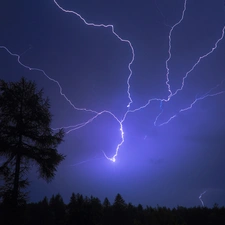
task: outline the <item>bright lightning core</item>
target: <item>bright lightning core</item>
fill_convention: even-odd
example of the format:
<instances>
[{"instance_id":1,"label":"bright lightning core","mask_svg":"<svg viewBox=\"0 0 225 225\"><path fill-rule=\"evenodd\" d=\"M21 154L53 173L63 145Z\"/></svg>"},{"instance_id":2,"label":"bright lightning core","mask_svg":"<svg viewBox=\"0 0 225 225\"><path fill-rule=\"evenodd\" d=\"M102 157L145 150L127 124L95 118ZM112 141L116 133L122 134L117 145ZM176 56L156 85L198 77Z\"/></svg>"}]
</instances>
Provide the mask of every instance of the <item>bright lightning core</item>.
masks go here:
<instances>
[{"instance_id":1,"label":"bright lightning core","mask_svg":"<svg viewBox=\"0 0 225 225\"><path fill-rule=\"evenodd\" d=\"M122 118L123 119L119 118L113 113L111 111L105 110L99 112L88 107L84 108L77 107L66 95L61 84L57 80L52 78L53 75L48 74L43 70L39 68L29 66L21 61L21 55L15 53L11 50L5 46L0 45L0 49L4 50L10 55L16 58L19 64L25 68L31 71L36 71L41 73L48 79L57 85L60 93L64 98L73 108L75 110L86 112L91 112L92 117L85 122L74 125L63 127L66 131L67 134L71 132L79 129L87 125L92 122L97 118L104 114L108 114L118 123L120 135L120 141L117 145L114 155L110 157L106 155L104 151L103 152L104 157L112 162L116 162L116 158L119 153L119 151L125 140L125 136L123 126L128 114L143 110L153 101L159 101L160 105L160 113L155 119L154 126L161 126L169 123L172 119L176 118L177 114L187 110L189 110L193 107L195 103L208 97L218 96L216 95L224 94L224 91L212 92L223 83L219 84L215 87L212 87L206 94L198 98L193 99L192 103L188 106L179 110L179 112L171 117L166 121L160 124L157 123L159 118L163 113L163 109L162 104L167 103L176 95L183 90L185 85L185 81L188 77L194 70L205 58L214 53L217 48L219 44L224 38L225 26L222 29L220 37L212 44L211 49L204 54L199 56L198 60L194 63L190 69L183 75L182 82L180 86L176 91L172 92L171 88L170 79L170 72L169 63L172 57L173 39L173 33L177 26L181 26L186 14L187 9L187 0L183 0L183 8L180 13L180 17L178 18L176 23L171 27L168 33L168 56L165 62L165 67L166 71L165 78L165 85L169 93L165 98L154 98L150 99L143 105L137 108L132 109L132 105L133 101L131 92L132 88L130 82L133 74L132 70L132 66L135 62L135 51L131 41L126 38L128 37L123 37L117 32L115 27L111 24L97 24L88 21L80 14L78 12L66 9L62 6L55 0L53 0L56 7L63 12L74 15L74 19L78 19L83 21L84 26L91 27L98 27L104 29L110 29L115 38L127 45L128 50L128 54L130 54L130 60L127 66L127 77L125 81L127 85L126 91L128 100L124 107L126 111Z\"/></svg>"}]
</instances>

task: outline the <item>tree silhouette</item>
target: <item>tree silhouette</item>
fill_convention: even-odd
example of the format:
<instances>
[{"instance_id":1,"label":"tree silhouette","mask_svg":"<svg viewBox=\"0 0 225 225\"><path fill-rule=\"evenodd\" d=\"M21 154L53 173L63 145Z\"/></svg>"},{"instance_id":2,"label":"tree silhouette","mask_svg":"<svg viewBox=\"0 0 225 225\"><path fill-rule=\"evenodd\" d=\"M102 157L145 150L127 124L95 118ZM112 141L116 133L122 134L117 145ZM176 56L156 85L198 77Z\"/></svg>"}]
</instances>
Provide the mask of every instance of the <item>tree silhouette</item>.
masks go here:
<instances>
[{"instance_id":1,"label":"tree silhouette","mask_svg":"<svg viewBox=\"0 0 225 225\"><path fill-rule=\"evenodd\" d=\"M63 130L54 133L50 127L52 116L49 110L50 108L49 99L43 97L43 90L37 90L34 82L28 81L24 78L22 78L17 82L6 82L0 79L0 154L5 160L0 168L0 172L3 177L5 182L5 186L9 185L8 197L11 201L12 205L17 206L20 190L28 185L28 181L24 177L31 167L33 162L37 165L39 176L49 182L54 176L58 165L65 157L57 152L57 147L62 141L64 134Z\"/></svg>"},{"instance_id":2,"label":"tree silhouette","mask_svg":"<svg viewBox=\"0 0 225 225\"><path fill-rule=\"evenodd\" d=\"M124 200L120 194L118 193L116 196L113 204L114 208L119 209L125 209L126 205L125 201Z\"/></svg>"},{"instance_id":3,"label":"tree silhouette","mask_svg":"<svg viewBox=\"0 0 225 225\"><path fill-rule=\"evenodd\" d=\"M66 213L66 207L64 203L63 199L60 194L58 194L55 196L53 195L50 200L49 203L50 208L53 213L54 223L55 225L59 225L64 224L65 217Z\"/></svg>"},{"instance_id":4,"label":"tree silhouette","mask_svg":"<svg viewBox=\"0 0 225 225\"><path fill-rule=\"evenodd\" d=\"M113 206L113 216L114 214L113 220L114 224L126 224L127 218L126 206L127 206L124 200L120 194L117 194L114 201Z\"/></svg>"},{"instance_id":5,"label":"tree silhouette","mask_svg":"<svg viewBox=\"0 0 225 225\"><path fill-rule=\"evenodd\" d=\"M96 225L101 223L102 217L102 206L101 202L98 198L91 196L89 206L90 204L89 215L90 219L91 217L91 222L88 223L91 225Z\"/></svg>"},{"instance_id":6,"label":"tree silhouette","mask_svg":"<svg viewBox=\"0 0 225 225\"><path fill-rule=\"evenodd\" d=\"M75 193L71 193L73 194L71 195L69 203L67 207L68 218L67 221L68 219L67 224L69 225L76 224L77 218L77 199Z\"/></svg>"},{"instance_id":7,"label":"tree silhouette","mask_svg":"<svg viewBox=\"0 0 225 225\"><path fill-rule=\"evenodd\" d=\"M106 197L103 202L103 207L105 208L109 208L111 206L110 202L107 197Z\"/></svg>"},{"instance_id":8,"label":"tree silhouette","mask_svg":"<svg viewBox=\"0 0 225 225\"><path fill-rule=\"evenodd\" d=\"M109 199L106 197L104 200L102 206L103 204L103 224L106 225L111 225L113 221L112 222L113 214L113 213L111 205Z\"/></svg>"}]
</instances>

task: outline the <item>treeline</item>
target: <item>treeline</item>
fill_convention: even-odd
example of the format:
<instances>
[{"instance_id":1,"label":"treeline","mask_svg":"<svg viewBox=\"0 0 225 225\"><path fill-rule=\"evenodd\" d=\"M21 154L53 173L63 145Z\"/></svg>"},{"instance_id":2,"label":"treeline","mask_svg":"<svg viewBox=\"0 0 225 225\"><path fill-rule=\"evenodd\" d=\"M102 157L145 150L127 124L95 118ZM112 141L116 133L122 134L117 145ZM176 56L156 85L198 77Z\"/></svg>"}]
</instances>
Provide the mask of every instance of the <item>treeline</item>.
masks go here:
<instances>
[{"instance_id":1,"label":"treeline","mask_svg":"<svg viewBox=\"0 0 225 225\"><path fill-rule=\"evenodd\" d=\"M17 217L17 221L12 222L13 220L12 215L15 213L11 211L6 202L0 204L0 224L13 224L36 225L190 225L198 225L202 224L223 225L225 224L225 207L219 207L215 204L213 208L199 207L187 208L179 206L176 208L171 209L166 207L148 207L143 208L142 205L135 206L130 203L126 203L120 194L117 194L112 205L106 197L102 203L97 197L84 197L80 194L75 194L73 193L68 204L65 204L60 194L54 195L48 200L46 197L41 201L37 203L21 204L18 209L19 217Z\"/></svg>"}]
</instances>

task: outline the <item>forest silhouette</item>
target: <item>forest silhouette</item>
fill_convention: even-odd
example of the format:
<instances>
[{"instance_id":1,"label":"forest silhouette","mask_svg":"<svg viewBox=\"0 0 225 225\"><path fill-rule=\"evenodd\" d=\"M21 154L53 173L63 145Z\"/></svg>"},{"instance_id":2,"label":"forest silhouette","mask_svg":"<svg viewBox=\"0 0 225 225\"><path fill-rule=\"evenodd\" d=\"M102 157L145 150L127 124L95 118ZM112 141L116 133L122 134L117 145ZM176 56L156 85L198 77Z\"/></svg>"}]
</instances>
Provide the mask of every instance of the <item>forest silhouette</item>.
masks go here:
<instances>
[{"instance_id":1,"label":"forest silhouette","mask_svg":"<svg viewBox=\"0 0 225 225\"><path fill-rule=\"evenodd\" d=\"M3 203L0 204L0 224L13 224L36 225L202 225L200 224L209 225L209 224L216 225L225 225L225 207L219 207L216 203L212 208L202 207L195 207L189 208L178 206L175 208L159 207L161 206L153 207L143 207L140 203L137 207L130 203L126 203L120 194L117 194L112 205L106 197L102 203L98 198L92 196L90 197L72 193L69 203L65 204L61 195L60 194L54 195L48 200L46 196L42 201L35 203L25 203L19 206L18 205L19 216L15 223L9 223L13 220L11 213Z\"/></svg>"}]
</instances>

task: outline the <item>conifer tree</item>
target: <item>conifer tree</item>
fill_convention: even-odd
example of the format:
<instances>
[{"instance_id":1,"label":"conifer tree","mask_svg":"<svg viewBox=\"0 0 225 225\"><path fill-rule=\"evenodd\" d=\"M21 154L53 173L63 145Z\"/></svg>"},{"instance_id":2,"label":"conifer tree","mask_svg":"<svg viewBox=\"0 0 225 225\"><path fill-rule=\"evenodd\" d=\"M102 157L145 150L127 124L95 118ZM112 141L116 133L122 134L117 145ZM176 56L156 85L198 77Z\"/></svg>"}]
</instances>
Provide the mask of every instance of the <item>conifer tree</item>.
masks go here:
<instances>
[{"instance_id":1,"label":"conifer tree","mask_svg":"<svg viewBox=\"0 0 225 225\"><path fill-rule=\"evenodd\" d=\"M43 90L37 90L35 82L28 81L24 78L22 78L17 82L6 82L0 79L0 155L4 161L0 166L0 174L3 178L5 182L5 187L8 186L7 191L7 197L14 206L18 205L18 200L21 189L29 184L25 176L33 164L36 164L40 177L48 181L52 180L59 164L65 157L64 155L58 153L57 146L62 142L64 134L63 130L55 132L50 128L52 117L50 110L50 106L49 99L43 97ZM4 190L2 197L6 196Z\"/></svg>"}]
</instances>

